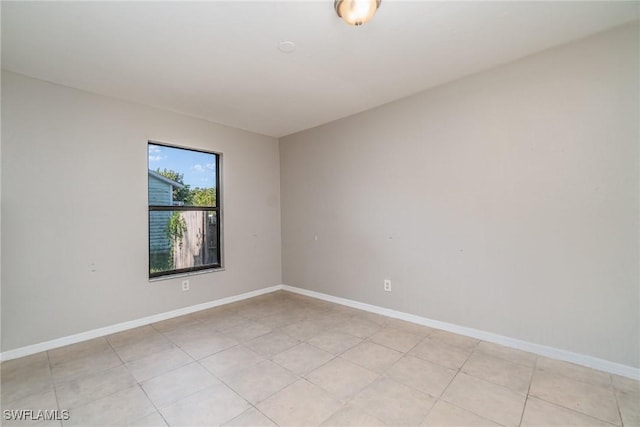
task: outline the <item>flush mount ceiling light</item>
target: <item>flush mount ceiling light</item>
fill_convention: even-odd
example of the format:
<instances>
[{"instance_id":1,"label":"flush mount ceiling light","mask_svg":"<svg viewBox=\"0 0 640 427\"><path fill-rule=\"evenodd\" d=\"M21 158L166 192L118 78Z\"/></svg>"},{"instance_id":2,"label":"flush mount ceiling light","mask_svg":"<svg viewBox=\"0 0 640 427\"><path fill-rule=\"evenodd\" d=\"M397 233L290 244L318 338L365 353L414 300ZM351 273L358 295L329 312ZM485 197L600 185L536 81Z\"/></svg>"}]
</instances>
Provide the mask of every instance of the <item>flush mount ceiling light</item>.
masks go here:
<instances>
[{"instance_id":1,"label":"flush mount ceiling light","mask_svg":"<svg viewBox=\"0 0 640 427\"><path fill-rule=\"evenodd\" d=\"M337 15L350 25L359 26L369 21L373 17L380 5L381 0L335 0L334 5Z\"/></svg>"}]
</instances>

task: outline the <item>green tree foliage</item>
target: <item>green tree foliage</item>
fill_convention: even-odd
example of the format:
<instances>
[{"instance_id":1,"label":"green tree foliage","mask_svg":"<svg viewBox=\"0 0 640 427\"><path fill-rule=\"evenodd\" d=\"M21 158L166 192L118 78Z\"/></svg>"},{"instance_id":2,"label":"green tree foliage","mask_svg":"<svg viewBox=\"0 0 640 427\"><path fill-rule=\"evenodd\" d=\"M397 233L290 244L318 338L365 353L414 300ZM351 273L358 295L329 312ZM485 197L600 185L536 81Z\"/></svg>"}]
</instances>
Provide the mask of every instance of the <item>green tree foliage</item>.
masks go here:
<instances>
[{"instance_id":1,"label":"green tree foliage","mask_svg":"<svg viewBox=\"0 0 640 427\"><path fill-rule=\"evenodd\" d=\"M173 212L170 218L166 228L167 237L170 239L170 253L168 262L168 266L170 269L174 268L174 257L176 249L176 245L182 248L184 235L187 230L186 222L180 212Z\"/></svg>"},{"instance_id":2,"label":"green tree foliage","mask_svg":"<svg viewBox=\"0 0 640 427\"><path fill-rule=\"evenodd\" d=\"M216 188L203 188L197 187L192 189L187 185L183 183L184 175L175 171L167 169L162 169L157 168L155 172L169 179L184 185L184 187L179 189L175 188L173 190L173 201L183 202L185 206L216 206Z\"/></svg>"},{"instance_id":3,"label":"green tree foliage","mask_svg":"<svg viewBox=\"0 0 640 427\"><path fill-rule=\"evenodd\" d=\"M164 168L162 171L159 167L156 172L164 177L184 185L184 188L173 188L173 200L178 202L182 202L186 205L192 205L191 195L191 191L189 185L185 185L183 179L184 175L175 171Z\"/></svg>"},{"instance_id":4,"label":"green tree foliage","mask_svg":"<svg viewBox=\"0 0 640 427\"><path fill-rule=\"evenodd\" d=\"M197 187L191 191L191 199L194 206L216 206L216 192L215 188L201 188Z\"/></svg>"}]
</instances>

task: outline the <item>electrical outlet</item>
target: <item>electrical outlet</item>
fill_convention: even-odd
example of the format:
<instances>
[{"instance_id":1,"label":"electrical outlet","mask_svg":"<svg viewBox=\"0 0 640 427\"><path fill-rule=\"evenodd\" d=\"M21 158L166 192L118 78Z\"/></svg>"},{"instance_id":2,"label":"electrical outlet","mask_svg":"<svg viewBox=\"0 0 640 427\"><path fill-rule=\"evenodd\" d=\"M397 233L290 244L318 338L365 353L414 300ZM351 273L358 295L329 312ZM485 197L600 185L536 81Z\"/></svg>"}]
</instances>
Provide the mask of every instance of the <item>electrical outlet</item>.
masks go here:
<instances>
[{"instance_id":1,"label":"electrical outlet","mask_svg":"<svg viewBox=\"0 0 640 427\"><path fill-rule=\"evenodd\" d=\"M185 280L183 281L182 282L182 291L185 292L190 290L190 285L189 280Z\"/></svg>"},{"instance_id":2,"label":"electrical outlet","mask_svg":"<svg viewBox=\"0 0 640 427\"><path fill-rule=\"evenodd\" d=\"M384 291L389 292L391 292L391 280L386 279L385 281L384 279Z\"/></svg>"}]
</instances>

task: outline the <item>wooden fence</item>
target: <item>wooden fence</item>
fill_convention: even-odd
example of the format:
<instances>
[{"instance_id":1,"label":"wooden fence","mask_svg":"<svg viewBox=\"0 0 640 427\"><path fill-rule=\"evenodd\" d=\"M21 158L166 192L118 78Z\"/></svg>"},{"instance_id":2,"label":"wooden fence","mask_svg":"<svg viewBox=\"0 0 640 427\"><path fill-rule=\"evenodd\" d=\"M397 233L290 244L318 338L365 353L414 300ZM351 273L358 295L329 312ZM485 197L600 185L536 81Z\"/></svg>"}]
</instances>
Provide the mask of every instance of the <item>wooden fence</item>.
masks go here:
<instances>
[{"instance_id":1,"label":"wooden fence","mask_svg":"<svg viewBox=\"0 0 640 427\"><path fill-rule=\"evenodd\" d=\"M217 237L216 222L217 220L215 212L189 211L180 213L180 215L186 225L186 230L180 244L177 244L174 250L174 269L186 268L217 263Z\"/></svg>"}]
</instances>

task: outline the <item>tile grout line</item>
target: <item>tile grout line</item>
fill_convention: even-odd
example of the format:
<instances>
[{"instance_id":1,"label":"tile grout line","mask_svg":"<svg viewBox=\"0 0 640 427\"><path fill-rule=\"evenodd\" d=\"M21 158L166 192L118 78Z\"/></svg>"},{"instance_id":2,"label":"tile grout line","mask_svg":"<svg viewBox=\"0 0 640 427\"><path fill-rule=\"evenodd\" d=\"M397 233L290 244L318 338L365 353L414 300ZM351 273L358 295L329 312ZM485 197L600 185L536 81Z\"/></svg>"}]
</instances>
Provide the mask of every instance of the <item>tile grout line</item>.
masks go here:
<instances>
[{"instance_id":1,"label":"tile grout line","mask_svg":"<svg viewBox=\"0 0 640 427\"><path fill-rule=\"evenodd\" d=\"M624 420L622 416L622 412L620 406L619 398L618 397L618 393L614 385L613 380L613 375L609 373L609 379L612 391L616 402L616 406L618 411L618 415L620 420L620 426L624 427Z\"/></svg>"},{"instance_id":2,"label":"tile grout line","mask_svg":"<svg viewBox=\"0 0 640 427\"><path fill-rule=\"evenodd\" d=\"M123 391L131 388L138 387L146 396L146 393L141 384L132 376L135 382L135 384L122 389L117 390L113 392L106 394L96 399L85 402L72 409L82 408L91 404L97 401L105 398L110 397ZM117 367L109 368L98 371L99 373L108 371L112 369L119 368ZM65 381L63 382L71 382L92 374L87 374L84 376L73 380ZM150 402L156 409L159 414L159 411L155 406L152 400L147 396ZM131 374L127 367L123 364L122 366ZM143 418L144 416L137 419L136 420ZM70 407L70 414L72 410Z\"/></svg>"},{"instance_id":3,"label":"tile grout line","mask_svg":"<svg viewBox=\"0 0 640 427\"><path fill-rule=\"evenodd\" d=\"M606 373L609 381L608 387L600 384L583 380L568 376L563 372L559 372L552 370L546 373L549 375L573 382L581 384L581 385L611 392L616 403L616 407L620 423L618 426L623 426L622 416L615 387L613 385L612 378L612 374L592 368L576 365L580 368L589 369L601 373ZM547 399L543 397L534 395L534 397L545 402L565 409L597 420L608 424L615 425L609 421L591 414L568 407L556 402ZM536 361L536 371L538 361L545 356L537 356ZM560 361L560 362L574 365L573 363L565 361ZM540 369L544 372L544 367ZM534 378L536 373L534 369Z\"/></svg>"},{"instance_id":4,"label":"tile grout line","mask_svg":"<svg viewBox=\"0 0 640 427\"><path fill-rule=\"evenodd\" d=\"M251 406L249 408L236 416L230 419L225 421L223 425L228 423L233 420L241 416L246 412L252 408L254 409L271 421L277 426L277 423L257 408L258 407L237 392L237 391L228 384L220 377L212 372L211 372L205 367L200 364L200 361L195 361L198 363L208 372L213 376L232 392ZM224 349L220 351L225 351Z\"/></svg>"},{"instance_id":5,"label":"tile grout line","mask_svg":"<svg viewBox=\"0 0 640 427\"><path fill-rule=\"evenodd\" d=\"M527 392L520 391L507 385L499 383L491 379L479 376L476 374L466 371L462 371L463 374L483 381L502 388L514 393L527 396L530 388L533 376L533 372L535 371L535 367L529 367L531 372L531 377L528 382ZM520 367L527 367L524 365L520 365L509 361L505 359L482 353L485 356L493 357L500 360L501 362L506 363ZM476 354L474 350L463 364L460 369L464 366L473 355Z\"/></svg>"},{"instance_id":6,"label":"tile grout line","mask_svg":"<svg viewBox=\"0 0 640 427\"><path fill-rule=\"evenodd\" d=\"M533 368L528 388L526 394L525 401L523 406L521 415L520 420L518 425L520 426L522 424L526 408L530 395L531 388L533 383L534 377L537 367L538 362L538 358L536 355L536 358L534 362Z\"/></svg>"},{"instance_id":7,"label":"tile grout line","mask_svg":"<svg viewBox=\"0 0 640 427\"><path fill-rule=\"evenodd\" d=\"M455 374L443 390L440 396L436 399L436 404L440 401L456 407L463 410L471 413L479 417L500 425L502 424L477 413L467 408L465 408L455 403L447 401L442 398L447 390L460 373L461 374L470 375L465 372L462 369L471 357L477 348L479 341L469 353L467 357L457 370ZM425 418L425 421L428 416L428 414ZM476 379L478 377L472 376ZM432 408L429 412L429 415L431 412ZM492 384L492 382L486 381Z\"/></svg>"},{"instance_id":8,"label":"tile grout line","mask_svg":"<svg viewBox=\"0 0 640 427\"><path fill-rule=\"evenodd\" d=\"M167 421L162 413L156 404L155 404L146 391L142 386L142 384L138 382L135 383L138 387L144 394L148 400L154 408L158 414L163 420L167 426L170 426L169 422ZM149 415L145 415L133 421L137 421Z\"/></svg>"},{"instance_id":9,"label":"tile grout line","mask_svg":"<svg viewBox=\"0 0 640 427\"><path fill-rule=\"evenodd\" d=\"M590 418L597 421L601 424L603 423L608 425L620 427L622 424L613 424L610 422L597 417L593 415L570 408L558 403L551 401L539 396L532 395L531 397L542 401L546 403L568 411L581 415L581 416Z\"/></svg>"},{"instance_id":10,"label":"tile grout line","mask_svg":"<svg viewBox=\"0 0 640 427\"><path fill-rule=\"evenodd\" d=\"M52 384L57 407L58 411L62 410L60 406L57 389L56 383L53 376L50 358L49 353L49 351L46 351L47 361L47 365ZM62 427L63 425L62 420L60 420L60 426Z\"/></svg>"},{"instance_id":11,"label":"tile grout line","mask_svg":"<svg viewBox=\"0 0 640 427\"><path fill-rule=\"evenodd\" d=\"M105 336L105 339L116 355L121 361L125 368L134 379L138 388L142 391L157 413L163 420L167 426L170 426L169 422L165 418L160 409L147 393L142 383L165 374L172 372L194 363L198 363L198 360L194 359L191 355L163 333L159 331L151 325L150 325L152 329L161 335L165 339L177 348L184 352L188 357L192 359L190 362L152 377L148 378L141 382L135 378L127 365L127 363L142 359L143 357L127 362L122 359L117 351ZM195 394L207 388L207 387L196 391L170 403L171 404ZM149 415L145 415L133 421L139 420ZM123 390L120 390L107 396L110 396ZM206 368L202 368L209 372Z\"/></svg>"},{"instance_id":12,"label":"tile grout line","mask_svg":"<svg viewBox=\"0 0 640 427\"><path fill-rule=\"evenodd\" d=\"M204 358L195 361L201 366L208 372L221 382L227 387L259 411L256 405L268 399L281 391L298 380L303 378L278 364L270 359L274 356L266 356L253 350L250 348L245 346L241 343L237 344L243 346L243 347L255 352L255 353L264 358L264 360L251 365L254 366L263 362L268 361L285 370L293 375L297 377L297 380L287 384L280 389L262 399L254 404L248 400L237 391L231 385L224 381L221 377L210 371L205 367L200 364L200 360L203 360ZM216 354L229 349L224 349L212 354Z\"/></svg>"},{"instance_id":13,"label":"tile grout line","mask_svg":"<svg viewBox=\"0 0 640 427\"><path fill-rule=\"evenodd\" d=\"M120 365L108 368L99 369L95 372L89 372L82 375L76 378L68 379L58 382L54 379L52 374L52 382L56 396L56 400L58 404L59 410L60 407L57 388L58 384L62 384L71 383L82 379L93 374L98 374L106 372L117 368L121 366L123 367L130 373L125 364L106 337L103 337L111 349L122 363ZM68 408L71 415L72 409L74 410L88 405L96 401L116 394L126 389L125 389L117 390L111 393L109 393L97 399L85 402L79 405L74 408ZM49 351L46 351L48 361L51 370L51 364L49 356ZM129 388L134 386L130 386Z\"/></svg>"}]
</instances>

